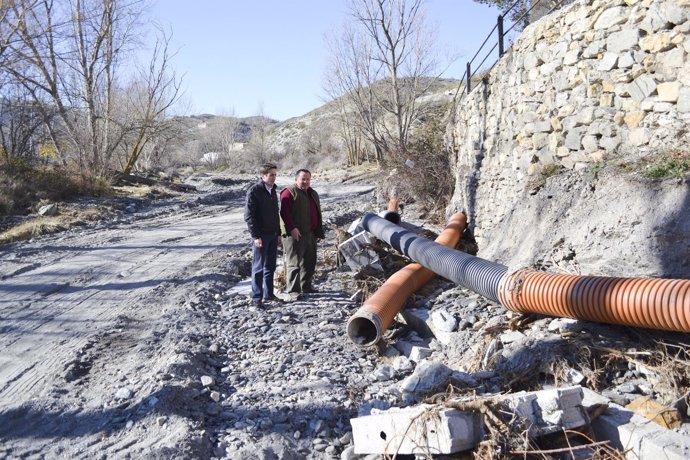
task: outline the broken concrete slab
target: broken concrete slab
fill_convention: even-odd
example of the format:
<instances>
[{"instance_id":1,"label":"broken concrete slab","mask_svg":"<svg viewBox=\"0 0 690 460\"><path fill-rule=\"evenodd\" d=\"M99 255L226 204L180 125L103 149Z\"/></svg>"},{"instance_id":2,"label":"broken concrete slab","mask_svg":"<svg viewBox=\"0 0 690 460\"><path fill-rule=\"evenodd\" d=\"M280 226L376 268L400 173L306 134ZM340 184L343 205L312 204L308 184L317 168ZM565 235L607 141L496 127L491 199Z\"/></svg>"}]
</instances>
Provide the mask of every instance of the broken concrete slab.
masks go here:
<instances>
[{"instance_id":1,"label":"broken concrete slab","mask_svg":"<svg viewBox=\"0 0 690 460\"><path fill-rule=\"evenodd\" d=\"M354 446L356 454L449 454L472 448L481 440L482 432L479 415L472 413L430 405L422 405L404 409L393 409L377 414L351 419Z\"/></svg>"},{"instance_id":2,"label":"broken concrete slab","mask_svg":"<svg viewBox=\"0 0 690 460\"><path fill-rule=\"evenodd\" d=\"M400 312L406 324L418 332L421 336L434 336L441 344L449 344L453 339L454 333L439 328L434 322L430 310L422 308L413 308L411 309L405 309Z\"/></svg>"},{"instance_id":3,"label":"broken concrete slab","mask_svg":"<svg viewBox=\"0 0 690 460\"><path fill-rule=\"evenodd\" d=\"M533 427L535 435L542 435L565 429L572 429L587 425L589 422L589 417L585 409L582 405L583 395L583 389L579 386L571 386L571 387L551 389L538 391L533 393L536 398L535 404L533 404ZM532 427L529 432L532 433Z\"/></svg>"},{"instance_id":4,"label":"broken concrete slab","mask_svg":"<svg viewBox=\"0 0 690 460\"><path fill-rule=\"evenodd\" d=\"M364 267L369 266L381 271L383 270L377 254L370 247L376 239L372 235L365 231L361 231L345 241L338 246L339 251L345 258L347 264L353 271L357 271Z\"/></svg>"},{"instance_id":5,"label":"broken concrete slab","mask_svg":"<svg viewBox=\"0 0 690 460\"><path fill-rule=\"evenodd\" d=\"M690 438L671 430L666 429L648 419L612 402L607 398L591 390L584 388L583 406L589 410L598 405L608 405L607 411L591 421L591 426L597 440L609 440L613 447L625 452L626 458L631 459L649 458L654 459L677 460L690 458Z\"/></svg>"},{"instance_id":6,"label":"broken concrete slab","mask_svg":"<svg viewBox=\"0 0 690 460\"><path fill-rule=\"evenodd\" d=\"M483 413L480 409L484 403L489 404L499 402L506 403L517 417L518 425L526 427L530 436L535 437L568 429L578 428L589 424L589 417L583 405L583 389L577 386L531 392L521 392L505 396L458 402L454 407L473 407L467 410L452 409L446 405L434 405L424 404L404 409L393 408L387 411L350 420L353 430L353 437L356 453L363 454L413 454L417 453L436 454L449 454L473 448L481 439L483 432ZM425 365L430 369L439 370L438 363L426 362Z\"/></svg>"}]
</instances>

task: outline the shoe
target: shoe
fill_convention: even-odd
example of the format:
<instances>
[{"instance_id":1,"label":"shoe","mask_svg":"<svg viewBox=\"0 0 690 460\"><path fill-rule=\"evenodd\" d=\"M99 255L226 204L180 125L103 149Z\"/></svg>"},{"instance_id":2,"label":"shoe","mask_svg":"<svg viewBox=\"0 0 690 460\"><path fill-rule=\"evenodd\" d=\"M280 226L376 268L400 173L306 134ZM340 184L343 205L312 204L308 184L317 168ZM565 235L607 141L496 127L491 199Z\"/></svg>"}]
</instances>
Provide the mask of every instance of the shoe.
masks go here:
<instances>
[{"instance_id":1,"label":"shoe","mask_svg":"<svg viewBox=\"0 0 690 460\"><path fill-rule=\"evenodd\" d=\"M309 286L305 288L301 291L304 293L312 294L313 293L318 293L319 291L312 286Z\"/></svg>"},{"instance_id":2,"label":"shoe","mask_svg":"<svg viewBox=\"0 0 690 460\"><path fill-rule=\"evenodd\" d=\"M291 301L295 301L302 300L303 298L302 294L297 292L291 292L287 294L289 294L289 297Z\"/></svg>"},{"instance_id":3,"label":"shoe","mask_svg":"<svg viewBox=\"0 0 690 460\"><path fill-rule=\"evenodd\" d=\"M264 302L272 302L283 303L284 301L283 299L278 297L275 295L271 295L267 297L262 298Z\"/></svg>"},{"instance_id":4,"label":"shoe","mask_svg":"<svg viewBox=\"0 0 690 460\"><path fill-rule=\"evenodd\" d=\"M262 300L260 299L252 299L252 304L253 306L261 308L262 306Z\"/></svg>"}]
</instances>

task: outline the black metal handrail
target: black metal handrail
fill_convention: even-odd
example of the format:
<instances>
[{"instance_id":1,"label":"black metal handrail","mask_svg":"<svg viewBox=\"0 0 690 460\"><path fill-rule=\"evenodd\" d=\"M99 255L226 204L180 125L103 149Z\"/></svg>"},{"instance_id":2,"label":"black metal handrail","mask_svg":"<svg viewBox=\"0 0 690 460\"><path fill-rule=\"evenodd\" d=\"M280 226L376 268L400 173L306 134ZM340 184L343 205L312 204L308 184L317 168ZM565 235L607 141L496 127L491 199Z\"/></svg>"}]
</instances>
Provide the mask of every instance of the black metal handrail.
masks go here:
<instances>
[{"instance_id":1,"label":"black metal handrail","mask_svg":"<svg viewBox=\"0 0 690 460\"><path fill-rule=\"evenodd\" d=\"M465 72L460 80L465 82L466 94L470 94L472 90L472 78L481 70L483 65L496 49L498 46L498 57L485 71L489 71L498 63L506 51L504 41L505 37L533 11L537 7L542 4L545 0L539 0L532 3L531 7L523 12L515 19L507 30L504 30L504 18L508 15L520 4L521 0L517 0L498 16L496 24L489 33L471 60L467 62ZM479 64L475 68L473 64L489 41L495 32L497 32L497 40L484 56ZM549 14L572 0L560 0L545 14ZM479 69L473 72L474 68Z\"/></svg>"}]
</instances>

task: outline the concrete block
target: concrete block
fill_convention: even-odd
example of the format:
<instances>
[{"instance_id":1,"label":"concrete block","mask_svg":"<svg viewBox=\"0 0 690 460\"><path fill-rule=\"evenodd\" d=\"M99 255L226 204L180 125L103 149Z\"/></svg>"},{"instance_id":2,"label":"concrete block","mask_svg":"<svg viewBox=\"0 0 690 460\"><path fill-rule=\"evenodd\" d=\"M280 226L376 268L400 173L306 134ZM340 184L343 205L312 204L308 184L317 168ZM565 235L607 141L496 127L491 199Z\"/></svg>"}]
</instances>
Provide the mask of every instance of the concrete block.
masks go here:
<instances>
[{"instance_id":1,"label":"concrete block","mask_svg":"<svg viewBox=\"0 0 690 460\"><path fill-rule=\"evenodd\" d=\"M379 270L383 270L377 254L370 247L374 241L374 237L366 231L361 231L339 245L339 252L344 256L349 267L354 271L356 271L366 266L370 266Z\"/></svg>"},{"instance_id":2,"label":"concrete block","mask_svg":"<svg viewBox=\"0 0 690 460\"><path fill-rule=\"evenodd\" d=\"M432 350L427 347L417 346L413 346L410 351L409 355L409 359L414 362L418 363L427 358L432 354Z\"/></svg>"},{"instance_id":3,"label":"concrete block","mask_svg":"<svg viewBox=\"0 0 690 460\"><path fill-rule=\"evenodd\" d=\"M351 419L354 446L356 454L450 454L473 448L480 440L482 435L479 415L430 405L420 405L415 407L402 409L393 409L377 414Z\"/></svg>"},{"instance_id":4,"label":"concrete block","mask_svg":"<svg viewBox=\"0 0 690 460\"><path fill-rule=\"evenodd\" d=\"M612 446L624 452L627 459L680 460L690 458L690 438L663 427L612 402L608 399L589 389L584 389L583 407L588 408L598 404L608 404L607 411L592 421L591 426L597 441L609 440Z\"/></svg>"},{"instance_id":5,"label":"concrete block","mask_svg":"<svg viewBox=\"0 0 690 460\"><path fill-rule=\"evenodd\" d=\"M363 226L361 224L362 219L360 217L351 223L351 224L348 228L347 232L351 235L354 235L364 230Z\"/></svg>"},{"instance_id":6,"label":"concrete block","mask_svg":"<svg viewBox=\"0 0 690 460\"><path fill-rule=\"evenodd\" d=\"M581 386L572 386L572 387L544 390L529 393L523 392L513 394L506 396L506 400L517 415L526 421L529 428L529 435L533 437L544 435L565 429L571 429L587 425L589 421L588 414L582 405L583 393Z\"/></svg>"}]
</instances>

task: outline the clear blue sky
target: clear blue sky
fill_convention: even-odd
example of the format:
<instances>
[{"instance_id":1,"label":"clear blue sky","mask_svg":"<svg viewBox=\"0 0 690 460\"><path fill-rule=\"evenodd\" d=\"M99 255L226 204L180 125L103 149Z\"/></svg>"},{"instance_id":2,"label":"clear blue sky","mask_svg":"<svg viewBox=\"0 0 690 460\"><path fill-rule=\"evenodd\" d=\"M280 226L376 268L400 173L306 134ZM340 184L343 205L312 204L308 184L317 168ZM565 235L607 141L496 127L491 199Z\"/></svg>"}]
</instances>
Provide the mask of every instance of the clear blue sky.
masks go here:
<instances>
[{"instance_id":1,"label":"clear blue sky","mask_svg":"<svg viewBox=\"0 0 690 460\"><path fill-rule=\"evenodd\" d=\"M347 0L171 0L155 0L149 13L152 20L172 33L172 48L178 51L172 63L177 74L182 75L185 98L192 104L188 114L214 113L218 114L234 112L235 116L244 117L258 114L262 106L264 114L280 121L307 113L326 102L322 82L328 60L328 50L323 37L330 31L339 28L347 16ZM460 57L444 76L450 78L461 78L467 60L472 58L495 24L498 11L470 0L425 0L427 21L438 26L438 46Z\"/></svg>"}]
</instances>

